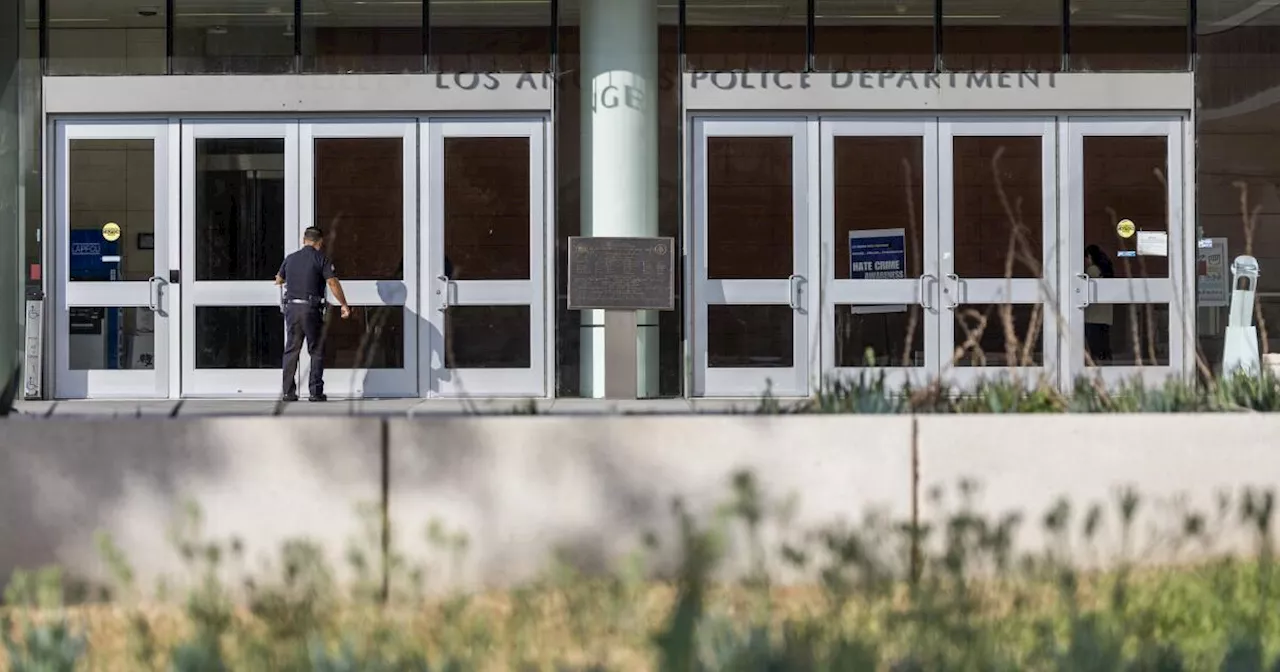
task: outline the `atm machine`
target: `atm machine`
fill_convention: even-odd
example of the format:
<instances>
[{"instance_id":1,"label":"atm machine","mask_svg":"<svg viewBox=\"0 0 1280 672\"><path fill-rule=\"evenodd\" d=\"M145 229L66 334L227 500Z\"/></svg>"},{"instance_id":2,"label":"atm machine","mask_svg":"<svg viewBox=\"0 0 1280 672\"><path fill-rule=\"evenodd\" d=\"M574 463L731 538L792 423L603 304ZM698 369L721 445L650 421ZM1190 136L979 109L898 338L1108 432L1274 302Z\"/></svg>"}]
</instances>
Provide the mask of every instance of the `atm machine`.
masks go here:
<instances>
[{"instance_id":1,"label":"atm machine","mask_svg":"<svg viewBox=\"0 0 1280 672\"><path fill-rule=\"evenodd\" d=\"M129 368L124 327L124 312L122 308L72 307L69 311L69 344L70 364L72 369L112 369ZM106 241L99 230L72 230L70 238L70 281L112 282L121 279L119 241Z\"/></svg>"}]
</instances>

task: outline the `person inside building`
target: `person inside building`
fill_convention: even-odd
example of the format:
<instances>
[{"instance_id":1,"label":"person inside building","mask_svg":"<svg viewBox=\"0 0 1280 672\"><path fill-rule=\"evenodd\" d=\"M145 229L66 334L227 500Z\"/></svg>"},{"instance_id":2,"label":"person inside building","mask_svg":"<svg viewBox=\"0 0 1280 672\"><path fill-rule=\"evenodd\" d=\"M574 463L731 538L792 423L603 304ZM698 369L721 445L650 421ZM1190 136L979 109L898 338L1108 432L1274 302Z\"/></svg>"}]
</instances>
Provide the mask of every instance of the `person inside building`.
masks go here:
<instances>
[{"instance_id":1,"label":"person inside building","mask_svg":"<svg viewBox=\"0 0 1280 672\"><path fill-rule=\"evenodd\" d=\"M275 278L275 283L284 287L283 306L287 337L283 360L283 381L282 400L287 401L298 401L296 373L304 337L310 354L309 400L313 402L326 402L323 379L324 363L323 343L325 310L327 306L326 286L340 303L341 317L348 320L351 312L332 262L323 254L324 234L319 228L312 227L305 230L302 248L286 257Z\"/></svg>"},{"instance_id":2,"label":"person inside building","mask_svg":"<svg viewBox=\"0 0 1280 672\"><path fill-rule=\"evenodd\" d=\"M1109 304L1091 302L1085 309L1085 339L1089 357L1095 362L1109 361L1112 355L1110 330L1113 323L1113 306ZM1091 278L1115 278L1114 267L1109 257L1096 245L1091 244L1085 248L1085 272Z\"/></svg>"}]
</instances>

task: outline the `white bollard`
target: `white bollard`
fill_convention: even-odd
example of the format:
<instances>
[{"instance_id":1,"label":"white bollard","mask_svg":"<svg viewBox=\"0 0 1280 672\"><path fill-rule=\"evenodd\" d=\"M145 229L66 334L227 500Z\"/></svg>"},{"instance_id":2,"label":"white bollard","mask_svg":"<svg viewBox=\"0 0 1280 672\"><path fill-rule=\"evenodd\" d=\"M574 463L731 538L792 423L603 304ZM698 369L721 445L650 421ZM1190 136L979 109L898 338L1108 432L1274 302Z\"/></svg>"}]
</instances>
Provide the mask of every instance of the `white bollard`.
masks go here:
<instances>
[{"instance_id":1,"label":"white bollard","mask_svg":"<svg viewBox=\"0 0 1280 672\"><path fill-rule=\"evenodd\" d=\"M1259 375L1261 367L1257 331L1253 321L1253 315L1259 271L1258 261L1253 256L1243 255L1236 258L1232 263L1233 286L1228 325L1225 332L1222 371L1224 377L1239 373Z\"/></svg>"}]
</instances>

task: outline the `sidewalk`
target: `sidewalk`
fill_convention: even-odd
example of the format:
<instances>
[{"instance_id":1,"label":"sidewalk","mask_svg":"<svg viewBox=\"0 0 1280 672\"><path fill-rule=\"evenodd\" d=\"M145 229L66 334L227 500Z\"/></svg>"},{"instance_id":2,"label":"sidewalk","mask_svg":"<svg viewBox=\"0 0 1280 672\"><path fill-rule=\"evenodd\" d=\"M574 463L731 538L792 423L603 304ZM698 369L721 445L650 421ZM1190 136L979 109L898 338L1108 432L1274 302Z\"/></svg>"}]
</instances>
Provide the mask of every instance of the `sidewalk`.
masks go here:
<instances>
[{"instance_id":1,"label":"sidewalk","mask_svg":"<svg viewBox=\"0 0 1280 672\"><path fill-rule=\"evenodd\" d=\"M567 415L638 414L748 413L753 412L759 402L754 400L708 400L670 399L617 401L596 399L476 400L444 399L332 399L325 403L298 402L282 404L266 399L232 399L21 401L15 403L19 417L34 418L95 417L173 417L286 415L291 416L367 416L418 417L422 416L544 414Z\"/></svg>"}]
</instances>

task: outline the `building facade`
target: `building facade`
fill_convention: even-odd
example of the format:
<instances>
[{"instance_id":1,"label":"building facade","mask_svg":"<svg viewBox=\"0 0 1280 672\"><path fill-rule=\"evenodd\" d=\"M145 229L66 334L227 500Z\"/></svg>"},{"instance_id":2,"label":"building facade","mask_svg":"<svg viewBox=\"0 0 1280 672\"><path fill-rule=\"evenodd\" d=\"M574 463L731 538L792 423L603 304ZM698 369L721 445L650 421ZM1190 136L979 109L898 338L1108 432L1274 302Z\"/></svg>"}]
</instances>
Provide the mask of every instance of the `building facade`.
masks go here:
<instances>
[{"instance_id":1,"label":"building facade","mask_svg":"<svg viewBox=\"0 0 1280 672\"><path fill-rule=\"evenodd\" d=\"M1267 271L1280 252L1280 122L1276 118L1280 9L1268 0L551 0L24 0L21 133L22 273L27 283L26 393L47 398L276 396L284 334L272 276L307 226L321 226L356 315L329 325L328 388L337 397L599 397L606 375L604 315L567 309L568 239L575 236L664 236L677 244L676 310L638 315L638 395L646 397L804 396L831 375L885 374L893 385L939 378L960 386L1007 374L1068 385L1081 376L1153 380L1211 371L1220 354L1234 255L1253 254L1263 266L1257 322L1279 324L1280 275ZM1097 246L1115 272L1092 273L1085 253Z\"/></svg>"}]
</instances>

